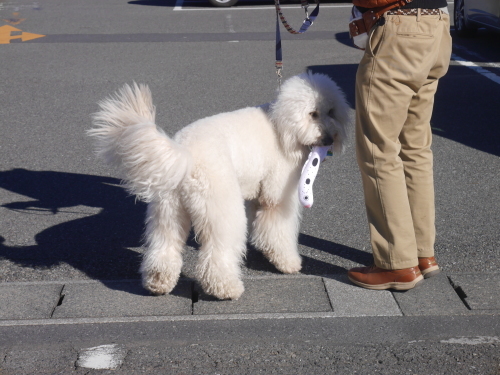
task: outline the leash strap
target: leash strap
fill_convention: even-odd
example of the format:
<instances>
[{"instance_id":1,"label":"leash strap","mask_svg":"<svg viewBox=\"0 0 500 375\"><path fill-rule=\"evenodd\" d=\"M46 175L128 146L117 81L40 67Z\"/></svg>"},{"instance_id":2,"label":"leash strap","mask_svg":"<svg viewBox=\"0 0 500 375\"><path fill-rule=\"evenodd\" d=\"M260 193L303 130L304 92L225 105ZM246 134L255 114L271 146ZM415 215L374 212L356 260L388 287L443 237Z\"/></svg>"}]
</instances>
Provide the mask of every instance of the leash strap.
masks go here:
<instances>
[{"instance_id":1,"label":"leash strap","mask_svg":"<svg viewBox=\"0 0 500 375\"><path fill-rule=\"evenodd\" d=\"M276 16L276 73L278 77L278 82L279 88L281 85L282 71L283 67L282 56L282 49L281 42L280 27L279 22L281 22L289 33L294 34L300 34L306 32L307 30L313 23L317 17L319 12L319 0L315 0L317 5L311 14L309 16L308 9L309 4L307 0L301 0L301 4L305 11L306 16L300 29L297 31L291 27L288 23L281 10L279 0L275 0Z\"/></svg>"},{"instance_id":2,"label":"leash strap","mask_svg":"<svg viewBox=\"0 0 500 375\"><path fill-rule=\"evenodd\" d=\"M281 87L282 73L283 64L282 59L282 49L280 33L280 29L278 11L276 14L276 62L275 64L278 83L278 89L280 90Z\"/></svg>"},{"instance_id":3,"label":"leash strap","mask_svg":"<svg viewBox=\"0 0 500 375\"><path fill-rule=\"evenodd\" d=\"M319 12L319 0L315 0L317 5L313 11L309 16L308 11L308 7L309 5L308 0L301 0L301 4L305 11L306 17L299 31L297 31L291 27L282 13L280 5L279 0L275 0L275 4L277 15L281 21L288 32L292 34L300 34L306 32L308 28L312 25L316 18Z\"/></svg>"}]
</instances>

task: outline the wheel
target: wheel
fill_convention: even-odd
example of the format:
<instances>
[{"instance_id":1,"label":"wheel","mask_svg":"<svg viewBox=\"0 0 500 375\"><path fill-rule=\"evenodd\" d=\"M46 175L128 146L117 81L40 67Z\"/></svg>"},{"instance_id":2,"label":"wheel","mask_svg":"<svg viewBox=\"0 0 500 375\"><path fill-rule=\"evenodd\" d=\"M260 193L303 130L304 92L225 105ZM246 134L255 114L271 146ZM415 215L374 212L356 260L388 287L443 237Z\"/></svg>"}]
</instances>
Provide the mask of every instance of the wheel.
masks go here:
<instances>
[{"instance_id":1,"label":"wheel","mask_svg":"<svg viewBox=\"0 0 500 375\"><path fill-rule=\"evenodd\" d=\"M232 6L236 4L238 0L209 0L210 4L216 7L228 7Z\"/></svg>"},{"instance_id":2,"label":"wheel","mask_svg":"<svg viewBox=\"0 0 500 375\"><path fill-rule=\"evenodd\" d=\"M466 21L464 5L464 0L454 0L454 23L456 34L461 37L465 37L474 35L477 30L466 25Z\"/></svg>"}]
</instances>

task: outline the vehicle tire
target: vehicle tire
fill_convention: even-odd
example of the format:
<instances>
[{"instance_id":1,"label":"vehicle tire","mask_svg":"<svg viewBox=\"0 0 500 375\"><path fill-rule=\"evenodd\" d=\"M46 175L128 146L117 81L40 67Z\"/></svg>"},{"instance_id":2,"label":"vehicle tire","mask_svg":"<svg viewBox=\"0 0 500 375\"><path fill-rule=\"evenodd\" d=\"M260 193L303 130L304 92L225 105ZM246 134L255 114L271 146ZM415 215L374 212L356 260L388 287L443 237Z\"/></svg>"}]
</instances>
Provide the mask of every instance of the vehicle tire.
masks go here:
<instances>
[{"instance_id":1,"label":"vehicle tire","mask_svg":"<svg viewBox=\"0 0 500 375\"><path fill-rule=\"evenodd\" d=\"M210 4L216 7L230 7L236 4L238 0L209 0Z\"/></svg>"},{"instance_id":2,"label":"vehicle tire","mask_svg":"<svg viewBox=\"0 0 500 375\"><path fill-rule=\"evenodd\" d=\"M461 37L466 37L474 35L477 30L466 25L466 20L464 6L464 0L454 0L454 25L456 34Z\"/></svg>"}]
</instances>

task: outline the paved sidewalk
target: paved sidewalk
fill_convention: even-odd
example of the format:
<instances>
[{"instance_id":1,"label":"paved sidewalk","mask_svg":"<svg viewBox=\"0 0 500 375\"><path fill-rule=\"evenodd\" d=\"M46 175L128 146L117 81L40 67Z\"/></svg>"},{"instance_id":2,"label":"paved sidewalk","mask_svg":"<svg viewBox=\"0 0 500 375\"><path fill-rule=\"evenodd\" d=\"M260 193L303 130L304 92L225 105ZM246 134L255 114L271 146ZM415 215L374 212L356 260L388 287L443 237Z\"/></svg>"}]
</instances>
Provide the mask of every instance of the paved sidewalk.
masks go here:
<instances>
[{"instance_id":1,"label":"paved sidewalk","mask_svg":"<svg viewBox=\"0 0 500 375\"><path fill-rule=\"evenodd\" d=\"M368 290L352 285L345 274L328 275L324 276L284 275L248 278L244 279L246 291L238 301L220 301L203 294L193 280L182 279L170 295L154 297L149 295L142 287L139 280L27 282L0 283L0 326L149 321L248 319L384 316L459 315L500 314L500 278L495 274L442 274L427 280L416 288L405 292Z\"/></svg>"}]
</instances>

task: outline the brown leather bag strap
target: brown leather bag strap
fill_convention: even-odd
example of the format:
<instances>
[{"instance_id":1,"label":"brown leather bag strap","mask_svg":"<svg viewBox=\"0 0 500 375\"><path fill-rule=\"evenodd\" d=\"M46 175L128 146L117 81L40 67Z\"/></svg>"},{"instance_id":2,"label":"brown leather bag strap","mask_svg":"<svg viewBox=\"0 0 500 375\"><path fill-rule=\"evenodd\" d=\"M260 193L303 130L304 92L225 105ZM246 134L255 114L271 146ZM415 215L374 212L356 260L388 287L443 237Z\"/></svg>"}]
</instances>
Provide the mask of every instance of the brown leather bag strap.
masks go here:
<instances>
[{"instance_id":1,"label":"brown leather bag strap","mask_svg":"<svg viewBox=\"0 0 500 375\"><path fill-rule=\"evenodd\" d=\"M396 2L392 2L387 4L383 6L372 8L363 13L362 19L354 20L349 23L350 35L353 37L370 31L370 30L380 18L383 14L389 10L406 4L411 1L401 0L397 0Z\"/></svg>"},{"instance_id":2,"label":"brown leather bag strap","mask_svg":"<svg viewBox=\"0 0 500 375\"><path fill-rule=\"evenodd\" d=\"M369 31L373 26L383 15L383 14L389 10L400 6L400 1L396 1L398 2L393 3L383 6L375 8L370 9L363 13L363 18L367 31Z\"/></svg>"}]
</instances>

